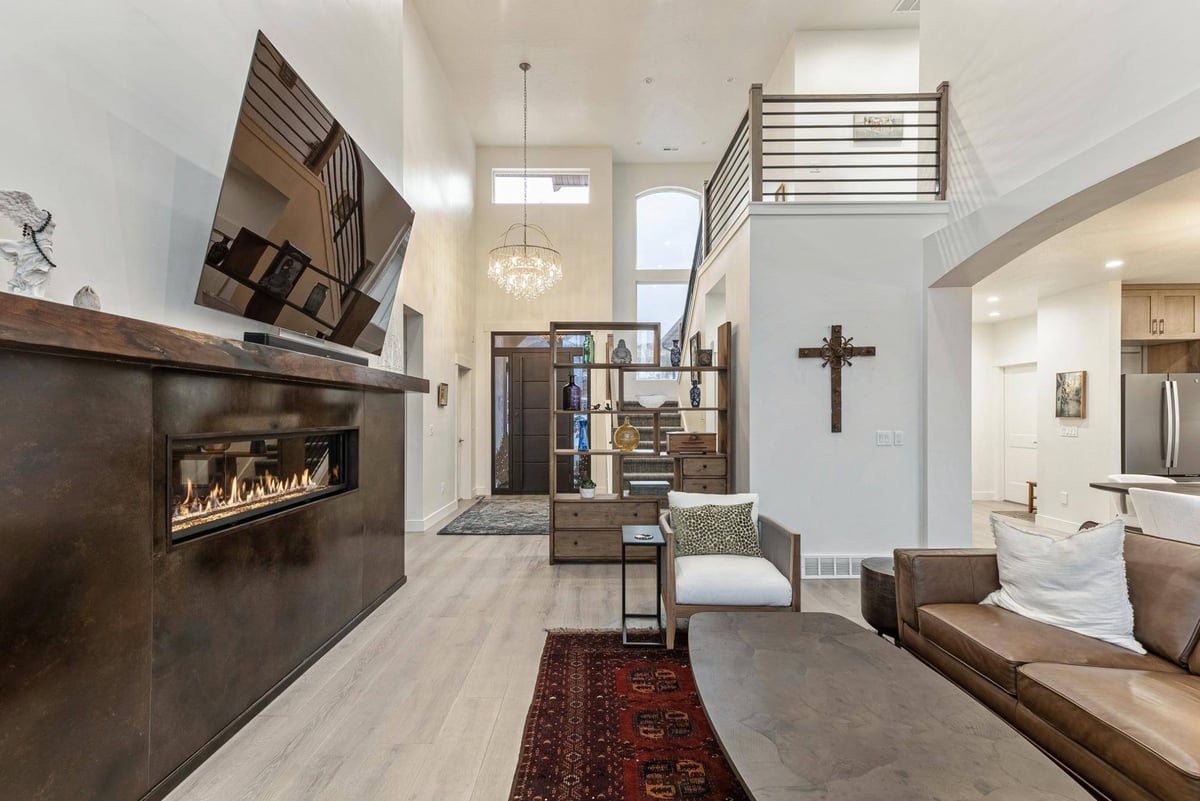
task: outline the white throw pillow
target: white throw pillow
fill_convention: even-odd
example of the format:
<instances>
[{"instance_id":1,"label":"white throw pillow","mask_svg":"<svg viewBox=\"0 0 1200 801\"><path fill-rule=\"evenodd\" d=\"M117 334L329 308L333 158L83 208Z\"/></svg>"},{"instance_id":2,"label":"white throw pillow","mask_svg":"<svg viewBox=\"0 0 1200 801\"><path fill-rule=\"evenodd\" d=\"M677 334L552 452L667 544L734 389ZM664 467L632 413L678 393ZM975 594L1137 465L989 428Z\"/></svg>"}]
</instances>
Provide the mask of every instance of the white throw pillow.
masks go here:
<instances>
[{"instance_id":1,"label":"white throw pillow","mask_svg":"<svg viewBox=\"0 0 1200 801\"><path fill-rule=\"evenodd\" d=\"M759 495L755 493L746 493L726 495L669 491L668 496L668 503L670 507L689 508L705 505L738 505L752 502L751 517L756 527L759 519Z\"/></svg>"},{"instance_id":2,"label":"white throw pillow","mask_svg":"<svg viewBox=\"0 0 1200 801\"><path fill-rule=\"evenodd\" d=\"M990 594L981 603L1003 608L1028 618L1108 642L1141 654L1147 653L1133 634L1134 618L1128 591L1124 553L1124 524L1120 519L1063 537L1051 536L1019 528L994 515L991 520L997 548L1000 589Z\"/></svg>"}]
</instances>

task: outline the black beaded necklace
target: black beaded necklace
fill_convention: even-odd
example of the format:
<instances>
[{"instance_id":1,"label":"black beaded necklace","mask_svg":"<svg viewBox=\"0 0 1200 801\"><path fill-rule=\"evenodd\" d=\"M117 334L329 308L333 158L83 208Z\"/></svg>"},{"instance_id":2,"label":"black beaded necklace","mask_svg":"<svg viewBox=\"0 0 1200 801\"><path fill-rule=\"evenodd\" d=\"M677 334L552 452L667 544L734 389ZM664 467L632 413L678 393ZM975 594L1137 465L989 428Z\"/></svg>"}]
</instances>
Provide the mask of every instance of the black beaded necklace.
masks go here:
<instances>
[{"instance_id":1,"label":"black beaded necklace","mask_svg":"<svg viewBox=\"0 0 1200 801\"><path fill-rule=\"evenodd\" d=\"M37 236L46 230L52 220L52 213L47 210L45 222L39 228L35 229L27 223L22 225L23 231L23 236L30 237L37 251L44 261L52 268L56 268L57 265L47 256L39 242Z\"/></svg>"}]
</instances>

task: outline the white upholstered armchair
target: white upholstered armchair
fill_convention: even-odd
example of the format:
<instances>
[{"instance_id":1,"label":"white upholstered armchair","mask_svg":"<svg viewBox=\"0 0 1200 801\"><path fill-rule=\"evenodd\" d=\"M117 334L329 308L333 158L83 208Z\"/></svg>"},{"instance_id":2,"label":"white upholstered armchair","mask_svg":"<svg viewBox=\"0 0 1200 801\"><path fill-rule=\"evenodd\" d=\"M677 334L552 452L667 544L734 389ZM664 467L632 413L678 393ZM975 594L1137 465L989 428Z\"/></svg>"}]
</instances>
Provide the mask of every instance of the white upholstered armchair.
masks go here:
<instances>
[{"instance_id":1,"label":"white upholstered armchair","mask_svg":"<svg viewBox=\"0 0 1200 801\"><path fill-rule=\"evenodd\" d=\"M764 515L757 518L758 539L764 557L737 556L724 554L675 556L675 534L670 511L662 512L659 522L665 541L661 568L663 572L663 603L665 611L667 648L674 648L677 620L702 611L799 611L801 604L800 580L801 568L800 535L791 532ZM713 501L727 496L709 496Z\"/></svg>"}]
</instances>

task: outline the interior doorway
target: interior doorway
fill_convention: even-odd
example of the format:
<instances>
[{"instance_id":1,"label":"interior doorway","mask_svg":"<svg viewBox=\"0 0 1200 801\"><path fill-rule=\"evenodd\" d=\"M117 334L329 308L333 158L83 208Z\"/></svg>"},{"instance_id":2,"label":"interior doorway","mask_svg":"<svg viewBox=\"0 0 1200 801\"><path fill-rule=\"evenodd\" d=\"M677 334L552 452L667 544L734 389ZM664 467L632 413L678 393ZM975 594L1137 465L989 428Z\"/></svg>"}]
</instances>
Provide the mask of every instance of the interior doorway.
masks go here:
<instances>
[{"instance_id":1,"label":"interior doorway","mask_svg":"<svg viewBox=\"0 0 1200 801\"><path fill-rule=\"evenodd\" d=\"M457 500L468 500L474 497L474 476L472 455L473 451L473 418L472 411L474 406L473 375L471 369L460 364L458 368L458 375L455 395L456 403L456 476Z\"/></svg>"},{"instance_id":2,"label":"interior doorway","mask_svg":"<svg viewBox=\"0 0 1200 801\"><path fill-rule=\"evenodd\" d=\"M1003 375L1003 500L1025 504L1028 499L1028 482L1037 480L1037 455L1038 451L1037 400L1038 374L1036 364L1024 364L1004 367Z\"/></svg>"}]
</instances>

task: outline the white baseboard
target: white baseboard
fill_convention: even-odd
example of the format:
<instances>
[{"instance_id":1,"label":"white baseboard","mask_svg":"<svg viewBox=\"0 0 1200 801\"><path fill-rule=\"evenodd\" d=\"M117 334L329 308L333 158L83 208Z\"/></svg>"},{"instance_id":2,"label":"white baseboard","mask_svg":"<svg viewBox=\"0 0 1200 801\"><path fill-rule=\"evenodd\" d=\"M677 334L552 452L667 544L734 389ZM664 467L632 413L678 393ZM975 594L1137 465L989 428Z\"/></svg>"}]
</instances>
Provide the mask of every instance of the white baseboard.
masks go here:
<instances>
[{"instance_id":1,"label":"white baseboard","mask_svg":"<svg viewBox=\"0 0 1200 801\"><path fill-rule=\"evenodd\" d=\"M1054 517L1045 514L1037 513L1035 520L1035 525L1044 527L1053 530L1068 533L1074 533L1079 529L1080 522Z\"/></svg>"},{"instance_id":2,"label":"white baseboard","mask_svg":"<svg viewBox=\"0 0 1200 801\"><path fill-rule=\"evenodd\" d=\"M421 519L409 519L405 521L405 532L422 532L427 530L431 523L445 516L457 508L458 502L457 500L448 503Z\"/></svg>"},{"instance_id":3,"label":"white baseboard","mask_svg":"<svg viewBox=\"0 0 1200 801\"><path fill-rule=\"evenodd\" d=\"M998 500L996 491L991 491L984 490L980 491L973 491L972 496L972 501L994 501Z\"/></svg>"}]
</instances>

